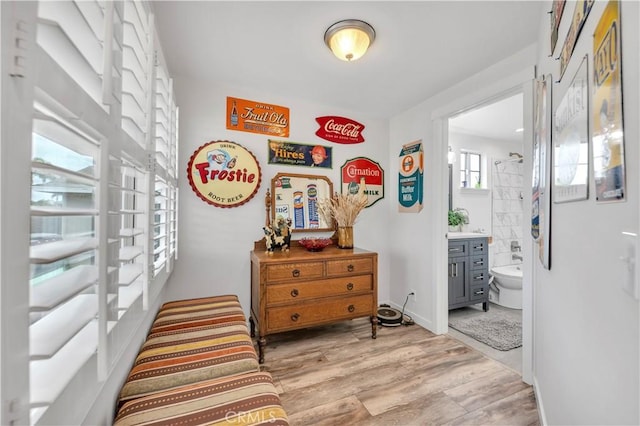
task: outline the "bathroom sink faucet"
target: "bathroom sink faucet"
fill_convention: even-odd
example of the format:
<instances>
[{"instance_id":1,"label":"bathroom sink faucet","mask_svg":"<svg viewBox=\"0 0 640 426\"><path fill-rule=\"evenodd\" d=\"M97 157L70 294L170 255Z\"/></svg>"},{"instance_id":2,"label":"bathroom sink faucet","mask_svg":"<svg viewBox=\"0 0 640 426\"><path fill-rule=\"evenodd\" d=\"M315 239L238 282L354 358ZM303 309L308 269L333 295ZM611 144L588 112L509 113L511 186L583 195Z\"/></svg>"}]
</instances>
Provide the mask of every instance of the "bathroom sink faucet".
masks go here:
<instances>
[{"instance_id":1,"label":"bathroom sink faucet","mask_svg":"<svg viewBox=\"0 0 640 426\"><path fill-rule=\"evenodd\" d=\"M520 255L513 253L512 256L512 260L518 260L523 261L523 257Z\"/></svg>"}]
</instances>

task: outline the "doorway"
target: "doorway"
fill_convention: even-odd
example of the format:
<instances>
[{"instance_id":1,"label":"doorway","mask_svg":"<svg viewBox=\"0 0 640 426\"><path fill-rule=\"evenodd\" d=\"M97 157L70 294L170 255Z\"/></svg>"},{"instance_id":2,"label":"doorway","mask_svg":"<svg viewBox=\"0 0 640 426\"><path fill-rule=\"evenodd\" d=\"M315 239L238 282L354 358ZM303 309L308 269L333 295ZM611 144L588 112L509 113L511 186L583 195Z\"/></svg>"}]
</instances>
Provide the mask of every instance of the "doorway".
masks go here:
<instances>
[{"instance_id":1,"label":"doorway","mask_svg":"<svg viewBox=\"0 0 640 426\"><path fill-rule=\"evenodd\" d=\"M448 118L448 140L449 210L462 213L464 218L460 231L467 235L487 238L487 246L486 269L470 273L469 281L477 275L486 280L483 290L474 290L468 285L469 297L473 299L478 291L483 293L489 309L485 312L481 303L452 308L450 299L448 315L449 334L518 372L522 372L522 256L524 217L523 203L525 190L524 186L523 141L524 133L523 114L524 94L520 89L482 103ZM455 244L456 233L448 232L449 244ZM514 273L508 280L498 271Z\"/></svg>"},{"instance_id":2,"label":"doorway","mask_svg":"<svg viewBox=\"0 0 640 426\"><path fill-rule=\"evenodd\" d=\"M434 171L441 179L439 200L443 207L448 206L448 174L449 120L461 115L508 98L518 94L522 95L523 137L522 150L508 151L522 155L522 159L515 156L502 159L495 155L485 157L485 174L479 179L480 184L476 192L469 190L469 182L460 189L479 196L477 202L486 206L486 211L490 210L492 201L489 195L490 176L488 167L495 167L495 161L514 158L513 162L520 162L523 172L522 188L527 188L529 184L526 177L531 175L533 92L532 80L521 83L527 78L533 79L534 73L533 69L511 77L496 85L480 89L475 93L468 94L435 111L432 116L434 129L434 138L437 142L439 152L443 153L442 163L438 162L434 165ZM532 346L534 329L533 324L533 309L532 270L533 246L528 227L528 214L531 210L531 200L530 193L523 189L522 211L522 229L523 241L520 253L523 259L522 270L522 380L530 385L533 380L533 353ZM435 260L440 267L434 272L437 284L436 295L434 302L436 313L435 331L439 333L447 333L450 329L448 325L449 312L448 307L448 279L447 264L448 254L447 225L444 219L446 211L442 210L442 222L434 223L434 232L444 236L435 253ZM475 220L470 216L471 231L483 229L487 232L491 232L493 226L491 215L485 214L482 220ZM452 176L458 175L457 184L461 185L462 175L461 170L453 169ZM454 152L456 160L460 162L460 152ZM483 191L489 194L480 196ZM452 196L452 203L456 202Z\"/></svg>"}]
</instances>

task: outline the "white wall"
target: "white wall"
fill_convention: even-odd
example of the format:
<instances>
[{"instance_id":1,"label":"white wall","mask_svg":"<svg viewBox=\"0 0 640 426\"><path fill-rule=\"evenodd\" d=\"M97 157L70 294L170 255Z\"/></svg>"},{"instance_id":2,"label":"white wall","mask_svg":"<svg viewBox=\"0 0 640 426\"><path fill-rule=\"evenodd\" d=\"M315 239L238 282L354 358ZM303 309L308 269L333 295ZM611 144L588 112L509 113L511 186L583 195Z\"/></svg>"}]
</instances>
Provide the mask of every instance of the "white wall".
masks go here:
<instances>
[{"instance_id":1,"label":"white wall","mask_svg":"<svg viewBox=\"0 0 640 426\"><path fill-rule=\"evenodd\" d=\"M180 192L179 259L169 283L168 300L230 293L238 295L248 317L250 302L250 255L254 242L264 236L262 229L265 221L264 197L271 179L278 172L325 174L333 181L335 191L340 192L340 168L347 159L363 156L379 163L385 172L385 198L363 211L356 222L354 236L356 246L379 253L379 301L389 300L389 281L388 208L391 198L388 155L388 125L386 120L373 119L332 106L312 104L299 99L270 92L267 88L261 93L244 89L220 86L214 87L177 76L175 80L178 104L180 108L179 188ZM186 168L190 157L199 146L213 140L229 140L240 144L252 152L257 158L262 170L262 181L257 195L247 203L235 208L218 208L201 201L189 186L186 175ZM272 138L308 144L319 144L333 147L333 169L324 169L320 172L306 167L267 165L268 136L225 129L226 96L241 98L290 107L290 138ZM363 133L366 142L360 144L342 145L326 141L314 135L318 127L315 117L333 115L349 117L365 125Z\"/></svg>"},{"instance_id":2,"label":"white wall","mask_svg":"<svg viewBox=\"0 0 640 426\"><path fill-rule=\"evenodd\" d=\"M484 137L455 132L450 132L448 144L456 154L456 161L453 165L452 184L452 203L454 208L465 208L469 213L469 224L463 226L463 231L473 231L482 229L489 234L492 230L492 213L491 192L493 188L492 175L495 166L494 161L508 158L510 152L522 153L522 142L506 141L490 139ZM484 161L483 170L487 186L487 190L471 188L460 188L460 168L459 155L461 150L469 150L483 154Z\"/></svg>"},{"instance_id":3,"label":"white wall","mask_svg":"<svg viewBox=\"0 0 640 426\"><path fill-rule=\"evenodd\" d=\"M538 261L534 263L535 296L534 369L539 399L547 424L640 424L639 321L639 303L622 290L626 266L618 258L624 254L621 231L638 232L639 188L639 156L638 99L639 3L634 1L622 1L621 6L624 117L627 201L614 203L595 203L593 172L589 183L591 195L586 201L552 205L551 271L543 270ZM553 85L553 105L557 105L567 89L583 56L589 53L589 72L592 76L592 34L607 2L596 2L578 40L572 58L561 82ZM547 20L541 20L538 59L540 73L551 73L556 81L559 76L558 62L549 57L549 26ZM574 5L567 2L557 44L562 46ZM547 2L547 9L551 10L551 2Z\"/></svg>"}]
</instances>

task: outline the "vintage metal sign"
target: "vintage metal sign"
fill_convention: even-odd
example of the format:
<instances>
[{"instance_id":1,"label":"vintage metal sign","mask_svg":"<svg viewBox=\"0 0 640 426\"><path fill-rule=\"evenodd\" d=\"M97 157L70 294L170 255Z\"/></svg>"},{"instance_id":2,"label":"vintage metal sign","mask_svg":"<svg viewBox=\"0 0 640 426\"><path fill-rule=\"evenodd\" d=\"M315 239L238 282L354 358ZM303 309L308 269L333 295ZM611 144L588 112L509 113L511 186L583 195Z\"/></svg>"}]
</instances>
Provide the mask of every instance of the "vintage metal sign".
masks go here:
<instances>
[{"instance_id":1,"label":"vintage metal sign","mask_svg":"<svg viewBox=\"0 0 640 426\"><path fill-rule=\"evenodd\" d=\"M258 161L252 153L237 143L229 141L212 141L201 146L193 153L188 164L187 172L190 186L199 198L212 205L225 208L236 207L247 202L256 194L261 182L261 171Z\"/></svg>"},{"instance_id":2,"label":"vintage metal sign","mask_svg":"<svg viewBox=\"0 0 640 426\"><path fill-rule=\"evenodd\" d=\"M348 118L336 116L324 116L322 117L317 117L316 120L320 126L316 133L317 136L329 141L342 144L354 144L364 142L364 137L362 136L362 132L365 127L364 125Z\"/></svg>"},{"instance_id":3,"label":"vintage metal sign","mask_svg":"<svg viewBox=\"0 0 640 426\"><path fill-rule=\"evenodd\" d=\"M577 41L583 27L590 12L595 0L580 0L576 2L571 24L564 42L560 55L560 81L566 69L575 47Z\"/></svg>"},{"instance_id":4,"label":"vintage metal sign","mask_svg":"<svg viewBox=\"0 0 640 426\"><path fill-rule=\"evenodd\" d=\"M588 199L588 172L589 154L588 115L588 75L587 56L585 56L574 78L555 111L553 143L554 149L553 155L554 171L553 198L556 203Z\"/></svg>"},{"instance_id":5,"label":"vintage metal sign","mask_svg":"<svg viewBox=\"0 0 640 426\"><path fill-rule=\"evenodd\" d=\"M563 11L565 6L566 0L554 0L552 8L550 15L551 19L551 56L554 53L558 37L558 31Z\"/></svg>"},{"instance_id":6,"label":"vintage metal sign","mask_svg":"<svg viewBox=\"0 0 640 426\"><path fill-rule=\"evenodd\" d=\"M418 212L422 210L423 206L423 176L424 172L423 161L423 150L421 141L417 141L409 144L403 145L400 155L398 191L399 212Z\"/></svg>"},{"instance_id":7,"label":"vintage metal sign","mask_svg":"<svg viewBox=\"0 0 640 426\"><path fill-rule=\"evenodd\" d=\"M331 147L319 145L310 145L284 141L272 140L268 140L269 145L268 160L268 164L276 164L300 166L326 168L332 168L332 151Z\"/></svg>"},{"instance_id":8,"label":"vintage metal sign","mask_svg":"<svg viewBox=\"0 0 640 426\"><path fill-rule=\"evenodd\" d=\"M365 157L360 157L349 160L347 160L341 168L341 192L354 194L358 193L360 189L360 185L365 185L364 193L366 194L368 201L366 208L371 206L384 197L384 172L379 164Z\"/></svg>"},{"instance_id":9,"label":"vintage metal sign","mask_svg":"<svg viewBox=\"0 0 640 426\"><path fill-rule=\"evenodd\" d=\"M289 137L290 119L289 108L250 100L238 99L240 98L227 97L226 129L270 135L272 136L285 137Z\"/></svg>"},{"instance_id":10,"label":"vintage metal sign","mask_svg":"<svg viewBox=\"0 0 640 426\"><path fill-rule=\"evenodd\" d=\"M624 149L622 72L620 39L621 31L618 1L610 1L607 5L595 30L593 42L594 61L593 126L593 162L594 168L596 200L600 202L607 201L620 201L625 199L625 172Z\"/></svg>"}]
</instances>

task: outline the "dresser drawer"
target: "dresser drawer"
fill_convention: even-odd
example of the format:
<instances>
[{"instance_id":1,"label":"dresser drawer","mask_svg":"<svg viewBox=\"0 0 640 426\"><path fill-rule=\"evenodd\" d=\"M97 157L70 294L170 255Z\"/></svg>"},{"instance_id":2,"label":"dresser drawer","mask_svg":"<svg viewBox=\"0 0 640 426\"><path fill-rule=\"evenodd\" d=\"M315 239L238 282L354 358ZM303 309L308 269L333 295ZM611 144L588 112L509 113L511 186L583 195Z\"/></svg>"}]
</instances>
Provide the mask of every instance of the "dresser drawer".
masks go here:
<instances>
[{"instance_id":1,"label":"dresser drawer","mask_svg":"<svg viewBox=\"0 0 640 426\"><path fill-rule=\"evenodd\" d=\"M466 256L468 253L468 243L465 241L460 241L450 240L448 243L448 256L453 257Z\"/></svg>"},{"instance_id":2,"label":"dresser drawer","mask_svg":"<svg viewBox=\"0 0 640 426\"><path fill-rule=\"evenodd\" d=\"M477 238L469 241L469 255L476 255L488 253L488 238Z\"/></svg>"},{"instance_id":3,"label":"dresser drawer","mask_svg":"<svg viewBox=\"0 0 640 426\"><path fill-rule=\"evenodd\" d=\"M266 279L268 283L281 281L322 278L324 274L324 266L323 262L305 262L303 263L287 263L267 265L266 270Z\"/></svg>"},{"instance_id":4,"label":"dresser drawer","mask_svg":"<svg viewBox=\"0 0 640 426\"><path fill-rule=\"evenodd\" d=\"M267 308L267 328L269 332L280 330L295 329L334 321L338 319L346 319L372 315L373 294L323 300L308 304L302 304L271 308Z\"/></svg>"},{"instance_id":5,"label":"dresser drawer","mask_svg":"<svg viewBox=\"0 0 640 426\"><path fill-rule=\"evenodd\" d=\"M470 271L470 281L469 281L471 286L479 285L483 285L488 282L488 272L485 270L474 270Z\"/></svg>"},{"instance_id":6,"label":"dresser drawer","mask_svg":"<svg viewBox=\"0 0 640 426\"><path fill-rule=\"evenodd\" d=\"M485 254L481 255L470 256L470 266L471 270L488 270L487 255Z\"/></svg>"},{"instance_id":7,"label":"dresser drawer","mask_svg":"<svg viewBox=\"0 0 640 426\"><path fill-rule=\"evenodd\" d=\"M372 273L373 269L373 262L371 258L352 258L354 259L329 260L326 262L327 268L327 276L343 275L348 274L359 274Z\"/></svg>"},{"instance_id":8,"label":"dresser drawer","mask_svg":"<svg viewBox=\"0 0 640 426\"><path fill-rule=\"evenodd\" d=\"M484 301L487 299L487 295L488 289L486 285L472 285L470 291L470 300L473 301Z\"/></svg>"},{"instance_id":9,"label":"dresser drawer","mask_svg":"<svg viewBox=\"0 0 640 426\"><path fill-rule=\"evenodd\" d=\"M274 285L269 286L266 291L266 301L268 305L276 303L287 302L294 302L311 298L341 295L347 296L349 294L372 290L372 275L361 275L359 276L354 276L313 281Z\"/></svg>"}]
</instances>

